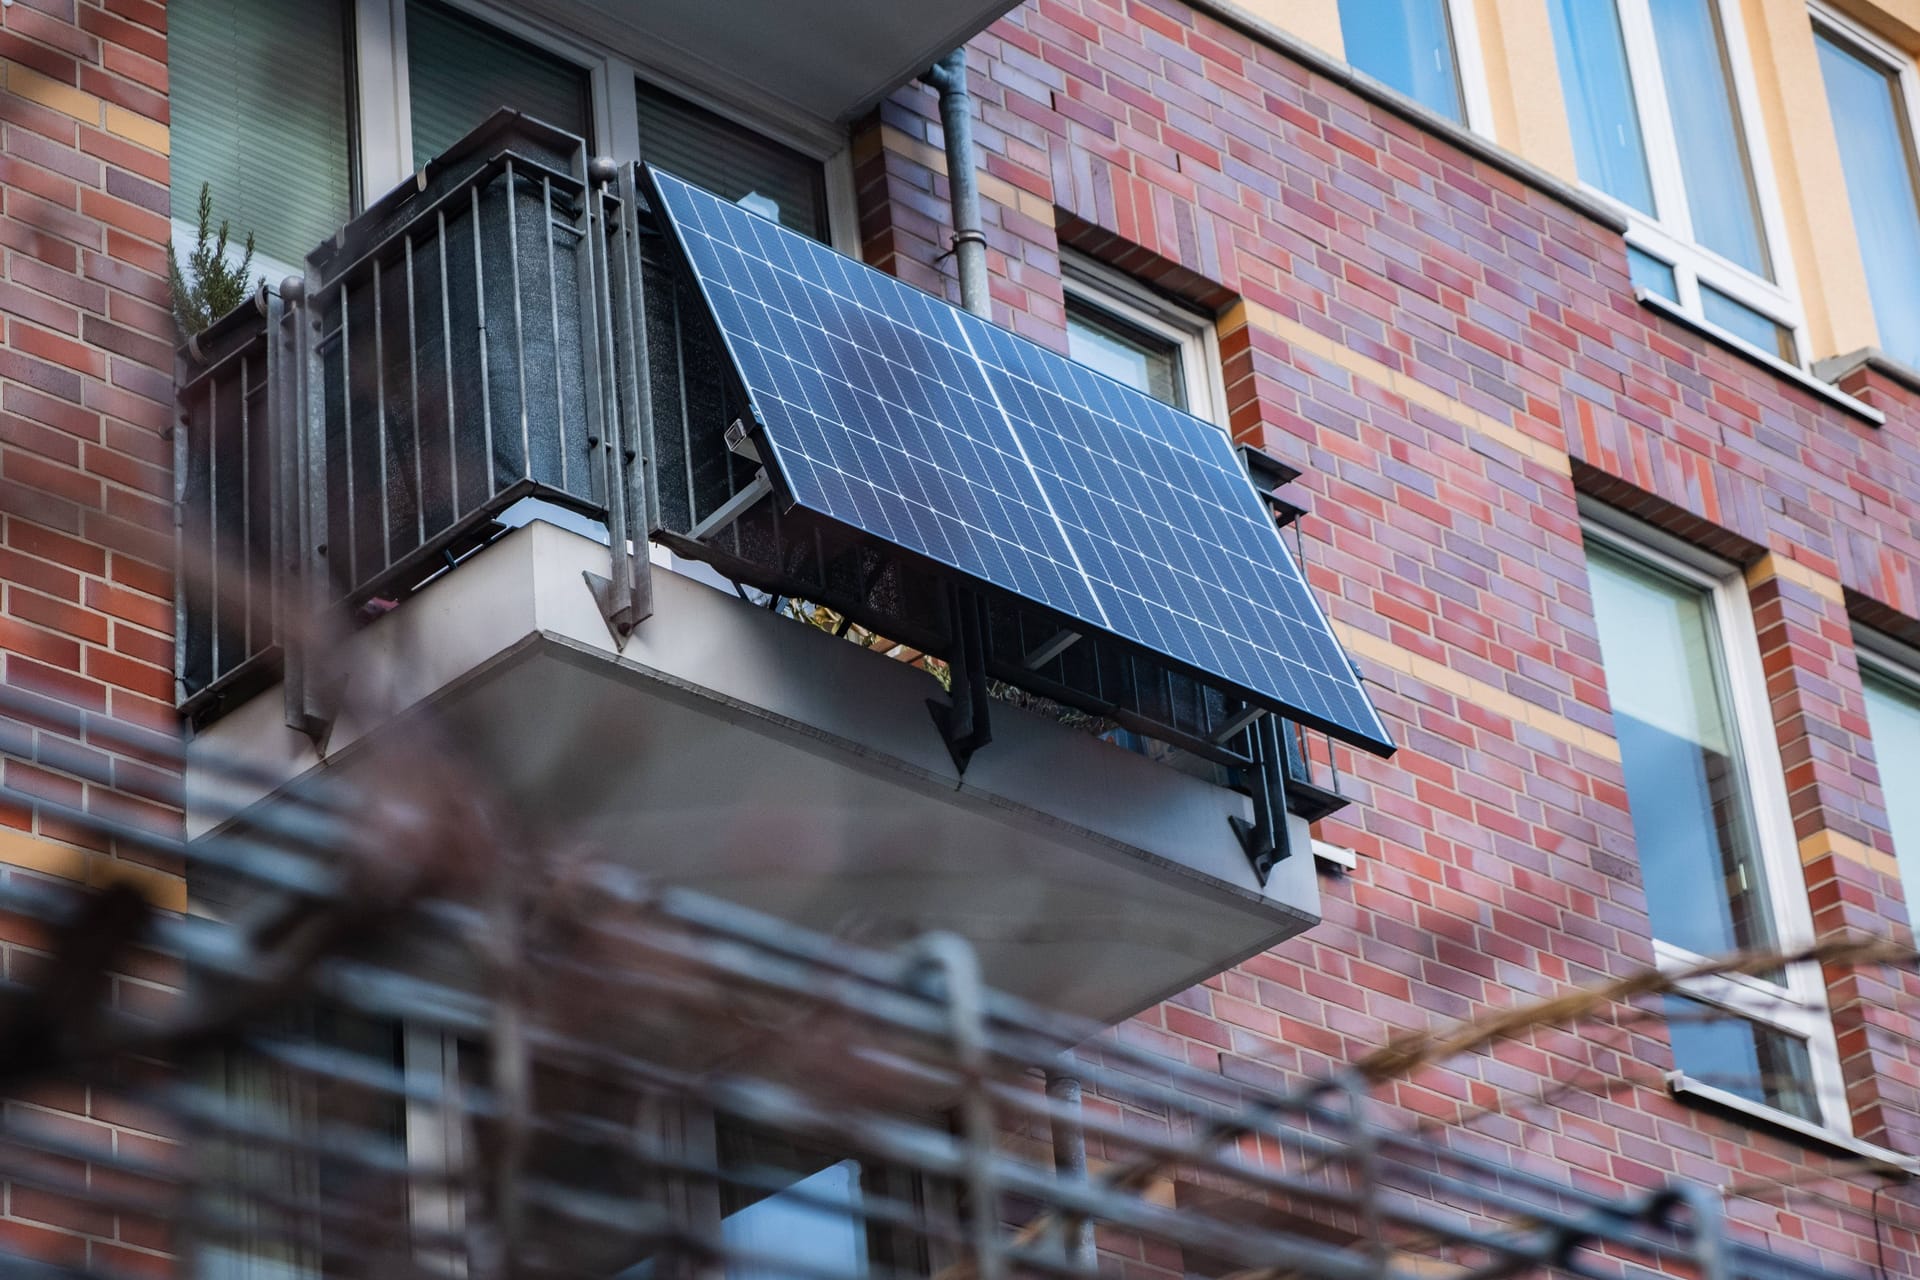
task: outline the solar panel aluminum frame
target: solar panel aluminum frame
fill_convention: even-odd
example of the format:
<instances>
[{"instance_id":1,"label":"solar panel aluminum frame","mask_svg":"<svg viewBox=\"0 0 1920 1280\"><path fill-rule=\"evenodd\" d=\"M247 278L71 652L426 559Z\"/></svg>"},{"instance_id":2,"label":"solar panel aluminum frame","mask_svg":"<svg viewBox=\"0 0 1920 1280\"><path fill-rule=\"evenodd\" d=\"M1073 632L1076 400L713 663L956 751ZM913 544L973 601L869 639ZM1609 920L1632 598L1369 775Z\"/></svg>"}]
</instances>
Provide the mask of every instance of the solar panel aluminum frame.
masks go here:
<instances>
[{"instance_id":1,"label":"solar panel aluminum frame","mask_svg":"<svg viewBox=\"0 0 1920 1280\"><path fill-rule=\"evenodd\" d=\"M1173 654L1159 651L1089 624L1087 620L1017 592L1004 585L923 554L800 503L789 484L727 332L714 313L714 302L667 215L659 187L648 173L647 196L678 272L698 302L699 323L726 354L726 376L739 427L762 462L777 513L785 522L820 521L846 538L888 542L890 556L936 579L961 581L1007 614L1006 602L1016 602L1013 616L1043 618L1050 634L1073 632L1083 637L1065 653L1103 651L1105 668L1113 666L1116 648L1143 665L1154 679L1189 681L1202 697L1215 697L1217 714L1203 731L1182 733L1167 723L1134 714L1124 703L1089 693L998 651L988 656L989 671L998 679L1117 722L1222 763L1245 764L1256 756L1250 740L1238 751L1216 736L1218 728L1254 707L1341 737L1379 754L1391 752L1390 741L1356 737L1355 730L1219 676ZM688 529L658 528L655 535L681 553L715 563L723 572L776 594L801 596L873 623L890 638L936 653L950 652L955 633L949 625L913 636L885 628L899 619L873 618L866 602L853 597L823 598L817 584L718 544L737 531L737 522L698 541L687 538ZM1252 481L1241 474L1251 496L1261 500ZM1340 677L1354 679L1350 666Z\"/></svg>"}]
</instances>

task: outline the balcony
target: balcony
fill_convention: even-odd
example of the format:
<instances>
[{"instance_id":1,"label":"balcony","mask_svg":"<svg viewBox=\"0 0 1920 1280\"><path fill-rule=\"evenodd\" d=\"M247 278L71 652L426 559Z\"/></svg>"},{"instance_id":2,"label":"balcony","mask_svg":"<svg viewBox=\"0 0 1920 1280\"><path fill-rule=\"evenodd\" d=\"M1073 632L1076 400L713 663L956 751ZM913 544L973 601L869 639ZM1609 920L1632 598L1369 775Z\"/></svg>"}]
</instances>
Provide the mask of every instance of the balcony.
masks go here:
<instances>
[{"instance_id":1,"label":"balcony","mask_svg":"<svg viewBox=\"0 0 1920 1280\"><path fill-rule=\"evenodd\" d=\"M178 463L181 509L180 710L196 728L189 760L244 759L257 766L244 788L218 768L189 768L189 827L196 834L244 823L286 783L322 767L349 778L410 733L448 755L515 820L623 852L649 873L818 928L884 942L944 927L973 940L993 983L1077 1013L1116 1020L1315 923L1319 899L1305 823L1341 804L1329 740L1118 640L1064 632L1057 616L1015 594L979 592L950 571L779 501L743 421L752 421L725 348L633 171L590 162L572 137L504 112L313 252L305 273L217 324L183 355ZM796 621L794 601L832 611L834 630ZM866 648L834 632L852 630L887 642ZM902 649L941 660L910 666Z\"/></svg>"}]
</instances>

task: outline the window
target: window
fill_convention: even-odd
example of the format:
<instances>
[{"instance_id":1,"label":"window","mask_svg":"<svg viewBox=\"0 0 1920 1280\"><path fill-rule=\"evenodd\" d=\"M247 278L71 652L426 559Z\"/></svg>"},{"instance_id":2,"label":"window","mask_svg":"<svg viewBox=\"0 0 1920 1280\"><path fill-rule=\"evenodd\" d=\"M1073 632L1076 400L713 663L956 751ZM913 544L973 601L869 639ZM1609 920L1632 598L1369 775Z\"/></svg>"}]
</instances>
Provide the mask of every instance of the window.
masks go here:
<instances>
[{"instance_id":1,"label":"window","mask_svg":"<svg viewBox=\"0 0 1920 1280\"><path fill-rule=\"evenodd\" d=\"M1206 319L1139 286L1122 275L1079 257L1063 256L1063 284L1066 292L1068 353L1071 358L1147 394L1212 421L1223 398L1217 390L1219 359L1212 326Z\"/></svg>"},{"instance_id":2,"label":"window","mask_svg":"<svg viewBox=\"0 0 1920 1280\"><path fill-rule=\"evenodd\" d=\"M1920 788L1912 784L1920 775L1920 667L1898 664L1866 648L1860 650L1862 679L1871 738L1901 878L1907 894L1910 918L1920 916Z\"/></svg>"},{"instance_id":3,"label":"window","mask_svg":"<svg viewBox=\"0 0 1920 1280\"><path fill-rule=\"evenodd\" d=\"M1864 260L1881 348L1899 360L1920 367L1920 294L1914 287L1920 276L1920 165L1916 160L1915 135L1916 74L1911 60L1837 17L1822 14L1815 24L1816 45L1842 163L1858 244Z\"/></svg>"},{"instance_id":4,"label":"window","mask_svg":"<svg viewBox=\"0 0 1920 1280\"><path fill-rule=\"evenodd\" d=\"M1471 123L1464 88L1470 83L1455 48L1471 46L1470 5L1456 6L1449 0L1339 0L1339 14L1347 61L1354 67L1400 91L1440 115L1463 124Z\"/></svg>"},{"instance_id":5,"label":"window","mask_svg":"<svg viewBox=\"0 0 1920 1280\"><path fill-rule=\"evenodd\" d=\"M410 0L405 7L412 147L415 166L442 152L505 105L592 141L592 84L586 69L429 0Z\"/></svg>"},{"instance_id":6,"label":"window","mask_svg":"<svg viewBox=\"0 0 1920 1280\"><path fill-rule=\"evenodd\" d=\"M635 64L610 51L562 36L488 0L178 0L169 13L173 111L172 192L176 241L189 241L201 182L211 184L215 219L231 222L235 257L249 232L256 240L256 270L271 281L299 271L306 255L371 199L388 190L502 106L513 107L582 136L621 163L652 158L811 235L827 236L829 173L848 182L844 166L786 146L640 82ZM837 139L814 145L823 154Z\"/></svg>"},{"instance_id":7,"label":"window","mask_svg":"<svg viewBox=\"0 0 1920 1280\"><path fill-rule=\"evenodd\" d=\"M827 240L826 193L822 166L799 153L641 81L637 97L641 158L815 239Z\"/></svg>"},{"instance_id":8,"label":"window","mask_svg":"<svg viewBox=\"0 0 1920 1280\"><path fill-rule=\"evenodd\" d=\"M1768 724L1768 705L1743 584L1732 568L1695 559L1678 546L1662 549L1601 524L1588 524L1589 569L1594 611L1657 958L1667 968L1732 951L1795 945L1811 936L1811 922L1791 835L1783 775ZM1845 1132L1849 1122L1819 972L1798 966L1773 976L1692 981L1669 1009L1675 1063L1691 1086Z\"/></svg>"},{"instance_id":9,"label":"window","mask_svg":"<svg viewBox=\"0 0 1920 1280\"><path fill-rule=\"evenodd\" d=\"M1670 300L1723 334L1790 363L1799 363L1801 316L1781 243L1764 145L1749 83L1738 4L1728 0L1549 0L1556 54L1580 180L1622 207L1630 221L1633 284Z\"/></svg>"},{"instance_id":10,"label":"window","mask_svg":"<svg viewBox=\"0 0 1920 1280\"><path fill-rule=\"evenodd\" d=\"M337 0L177 0L168 8L168 51L171 70L171 189L174 221L191 227L203 183L211 189L215 225L228 220L239 244L252 232L258 253L288 270L351 216L355 203L351 145L350 6Z\"/></svg>"}]
</instances>

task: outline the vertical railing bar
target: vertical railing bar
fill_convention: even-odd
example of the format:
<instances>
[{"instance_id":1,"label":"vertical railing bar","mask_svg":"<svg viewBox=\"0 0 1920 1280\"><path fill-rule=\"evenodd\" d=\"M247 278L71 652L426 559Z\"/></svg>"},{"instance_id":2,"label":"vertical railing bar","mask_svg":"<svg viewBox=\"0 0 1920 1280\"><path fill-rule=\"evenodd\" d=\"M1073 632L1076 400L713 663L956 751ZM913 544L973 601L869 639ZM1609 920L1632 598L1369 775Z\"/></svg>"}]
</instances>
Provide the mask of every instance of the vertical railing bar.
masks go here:
<instances>
[{"instance_id":1,"label":"vertical railing bar","mask_svg":"<svg viewBox=\"0 0 1920 1280\"><path fill-rule=\"evenodd\" d=\"M519 186L513 175L513 160L507 161L507 257L513 260L513 367L520 380L520 470L530 476L534 467L534 437L526 413L526 332L520 328L520 216L515 208L515 193ZM487 494L492 496L493 488L490 483Z\"/></svg>"},{"instance_id":2,"label":"vertical railing bar","mask_svg":"<svg viewBox=\"0 0 1920 1280\"><path fill-rule=\"evenodd\" d=\"M381 264L377 258L372 263L373 334L376 396L376 424L378 471L378 490L376 501L380 519L380 558L377 563L382 570L391 563L390 540L390 483L387 471L389 439L386 412L386 368L384 352L384 318L382 273ZM357 592L363 584L357 574L351 588Z\"/></svg>"},{"instance_id":3,"label":"vertical railing bar","mask_svg":"<svg viewBox=\"0 0 1920 1280\"><path fill-rule=\"evenodd\" d=\"M244 556L251 545L251 505L248 492L251 481L251 439L252 417L249 404L249 389L252 360L244 353L239 360L240 456L241 495L239 552ZM242 573L238 591L241 603L240 650L242 663L253 653L251 607L252 573Z\"/></svg>"},{"instance_id":4,"label":"vertical railing bar","mask_svg":"<svg viewBox=\"0 0 1920 1280\"><path fill-rule=\"evenodd\" d=\"M620 460L627 486L627 531L636 561L634 568L633 622L637 624L652 614L651 569L648 541L658 507L655 487L650 338L647 331L646 279L638 227L639 201L634 167L626 164L620 171L622 269L627 302L623 312L626 334L627 372L622 420L623 452Z\"/></svg>"},{"instance_id":5,"label":"vertical railing bar","mask_svg":"<svg viewBox=\"0 0 1920 1280\"><path fill-rule=\"evenodd\" d=\"M269 473L269 583L268 612L269 640L280 643L284 718L289 727L301 728L303 676L301 647L293 634L294 619L290 605L303 579L298 572L297 549L301 541L299 499L297 409L301 373L293 327L299 324L297 281L289 276L268 299L267 384Z\"/></svg>"},{"instance_id":6,"label":"vertical railing bar","mask_svg":"<svg viewBox=\"0 0 1920 1280\"><path fill-rule=\"evenodd\" d=\"M223 673L221 662L221 624L222 612L219 592L218 535L220 455L218 397L219 383L217 376L209 380L207 448L208 455L207 498L207 528L203 552L209 558L205 570L209 608L209 682L216 682Z\"/></svg>"},{"instance_id":7,"label":"vertical railing bar","mask_svg":"<svg viewBox=\"0 0 1920 1280\"><path fill-rule=\"evenodd\" d=\"M413 498L416 511L416 548L426 542L425 502L422 424L420 409L419 382L419 357L413 233L410 227L403 240L406 276L407 338L408 375L411 406L411 430L413 439L414 491Z\"/></svg>"},{"instance_id":8,"label":"vertical railing bar","mask_svg":"<svg viewBox=\"0 0 1920 1280\"><path fill-rule=\"evenodd\" d=\"M177 403L175 429L172 442L175 547L184 547L187 531L187 501L191 460L192 413L189 406ZM188 647L191 642L185 571L185 555L176 553L174 568L174 670L176 703L187 698ZM185 384L185 370L176 358L176 383Z\"/></svg>"},{"instance_id":9,"label":"vertical railing bar","mask_svg":"<svg viewBox=\"0 0 1920 1280\"><path fill-rule=\"evenodd\" d=\"M606 325L599 323L603 316L598 259L599 242L597 201L591 179L582 199L579 227L580 235L575 250L575 274L580 295L578 301L582 319L581 356L584 379L581 406L588 450L600 448L602 456L599 478L602 491L598 496L603 508L610 510L612 477L605 460L611 455L611 429L606 417L606 375L603 364ZM571 451L562 432L563 485L566 473L565 464ZM550 282L557 294L557 277ZM550 225L548 241L551 246L553 229ZM594 476L590 469L588 478L590 486Z\"/></svg>"},{"instance_id":10,"label":"vertical railing bar","mask_svg":"<svg viewBox=\"0 0 1920 1280\"><path fill-rule=\"evenodd\" d=\"M297 430L301 451L297 473L300 546L296 557L301 657L298 713L302 732L318 732L320 720L313 656L319 647L308 643L323 605L331 603L327 559L330 554L326 436L324 354L319 336L325 312L317 302L316 279L311 273L299 282L299 311L295 352L300 371ZM345 360L344 294L342 290L342 353Z\"/></svg>"},{"instance_id":11,"label":"vertical railing bar","mask_svg":"<svg viewBox=\"0 0 1920 1280\"><path fill-rule=\"evenodd\" d=\"M545 249L554 356L554 373L557 419L560 432L560 465L559 488L569 493L566 439L566 407L560 354L559 313L555 264L551 177L542 176L543 209L542 232ZM530 475L532 462L530 451L526 459Z\"/></svg>"},{"instance_id":12,"label":"vertical railing bar","mask_svg":"<svg viewBox=\"0 0 1920 1280\"><path fill-rule=\"evenodd\" d=\"M347 528L341 532L347 546L348 567L346 581L349 590L361 580L358 570L359 554L357 532L355 527L357 470L353 445L351 389L352 385L352 362L350 340L350 295L348 282L342 278L339 288L340 325L339 332L342 371L341 384L341 441L346 473L344 510L347 516ZM337 556L339 548L329 541L329 554Z\"/></svg>"},{"instance_id":13,"label":"vertical railing bar","mask_svg":"<svg viewBox=\"0 0 1920 1280\"><path fill-rule=\"evenodd\" d=\"M698 507L698 496L693 463L692 429L685 358L686 337L684 329L679 290L675 288L671 292L673 311L673 325L677 383L679 391L682 461L686 479L689 529L697 526L703 514Z\"/></svg>"},{"instance_id":14,"label":"vertical railing bar","mask_svg":"<svg viewBox=\"0 0 1920 1280\"><path fill-rule=\"evenodd\" d=\"M481 210L480 191L477 185L471 192L471 231L474 249L474 274L477 311L477 332L483 417L484 471L484 499L490 501L496 489L495 461L489 369L488 332L481 237ZM513 281L513 309L516 359L515 372L518 379L521 431L524 449L528 434L524 352L520 339L521 323L517 221L513 206L515 181L511 159L506 162L509 263Z\"/></svg>"},{"instance_id":15,"label":"vertical railing bar","mask_svg":"<svg viewBox=\"0 0 1920 1280\"><path fill-rule=\"evenodd\" d=\"M448 470L450 507L450 523L460 518L459 458L452 358L452 341L447 246L448 233L445 209L441 207L436 214L437 219L443 365L443 390L447 430ZM485 399L483 383L483 404Z\"/></svg>"}]
</instances>

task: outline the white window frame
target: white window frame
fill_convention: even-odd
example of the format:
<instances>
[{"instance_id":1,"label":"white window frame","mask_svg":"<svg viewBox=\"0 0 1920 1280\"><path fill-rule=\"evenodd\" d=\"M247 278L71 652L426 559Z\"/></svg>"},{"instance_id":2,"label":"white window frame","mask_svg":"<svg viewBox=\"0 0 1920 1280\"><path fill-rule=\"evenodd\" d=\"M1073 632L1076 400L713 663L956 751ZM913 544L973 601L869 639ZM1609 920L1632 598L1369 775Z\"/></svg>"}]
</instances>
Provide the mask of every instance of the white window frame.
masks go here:
<instances>
[{"instance_id":1,"label":"white window frame","mask_svg":"<svg viewBox=\"0 0 1920 1280\"><path fill-rule=\"evenodd\" d=\"M1920 184L1920 69L1911 55L1865 26L1819 0L1815 0L1808 6L1814 27L1851 51L1864 62L1877 65L1895 76L1907 131L1908 165L1914 181ZM1858 224L1854 221L1855 237L1858 242Z\"/></svg>"},{"instance_id":2,"label":"white window frame","mask_svg":"<svg viewBox=\"0 0 1920 1280\"><path fill-rule=\"evenodd\" d=\"M1725 671L1729 703L1751 805L1759 865L1778 946L1785 951L1811 947L1816 935L1794 832L1785 779L1748 591L1738 568L1596 504L1581 501L1583 532L1589 542L1700 590L1707 601ZM1851 1138L1853 1130L1844 1077L1822 976L1816 964L1789 965L1783 985L1743 975L1687 980L1680 985L1681 994L1799 1039L1806 1045L1820 1126L1828 1132ZM1674 973L1708 958L1655 937L1652 947L1662 972ZM1798 1118L1758 1103L1745 1108L1803 1124Z\"/></svg>"},{"instance_id":3,"label":"white window frame","mask_svg":"<svg viewBox=\"0 0 1920 1280\"><path fill-rule=\"evenodd\" d=\"M1494 122L1492 104L1487 82L1485 56L1481 43L1475 0L1442 0L1463 112L1462 126L1490 140L1494 140ZM1386 84L1372 74L1353 64L1349 55L1348 65L1374 83Z\"/></svg>"},{"instance_id":4,"label":"white window frame","mask_svg":"<svg viewBox=\"0 0 1920 1280\"><path fill-rule=\"evenodd\" d=\"M761 116L645 66L613 49L528 17L502 0L438 0L446 6L578 66L590 76L595 150L625 166L641 159L636 85L643 81L666 90L729 121L807 156L822 166L829 240L837 252L860 258L849 140L796 131L791 122L771 113ZM352 0L353 148L356 185L362 209L413 176L419 158L413 157L405 0ZM302 265L256 255L255 270L271 283L303 271ZM194 229L190 222L174 219L172 236L183 259L192 247Z\"/></svg>"},{"instance_id":5,"label":"white window frame","mask_svg":"<svg viewBox=\"0 0 1920 1280\"><path fill-rule=\"evenodd\" d=\"M1876 631L1857 629L1854 634L1856 659L1863 675L1870 674L1887 684L1895 685L1920 703L1920 651ZM1920 883L1908 884L1902 875L1902 885L1910 920L1920 920ZM1875 747L1876 763L1884 790L1887 779L1886 767L1878 758L1878 743ZM1920 867L1920 851L1912 851L1907 857L1916 867ZM1897 866L1899 851L1896 844L1895 853Z\"/></svg>"},{"instance_id":6,"label":"white window frame","mask_svg":"<svg viewBox=\"0 0 1920 1280\"><path fill-rule=\"evenodd\" d=\"M1705 319L1701 290L1703 283L1779 324L1793 336L1794 358L1789 363L1805 369L1810 361L1809 338L1765 130L1741 7L1737 0L1713 0L1726 46L1736 112L1759 205L1760 233L1776 278L1770 281L1695 243L1676 136L1669 107L1649 0L1611 0L1616 6L1645 153L1655 214L1651 216L1583 181L1582 186L1628 219L1628 243L1672 268L1675 279L1675 302L1687 315L1729 342L1780 360L1778 353L1761 348Z\"/></svg>"},{"instance_id":7,"label":"white window frame","mask_svg":"<svg viewBox=\"0 0 1920 1280\"><path fill-rule=\"evenodd\" d=\"M1208 318L1159 295L1120 272L1069 250L1061 251L1061 279L1066 300L1106 313L1125 325L1162 340L1175 349L1179 361L1186 412L1227 429L1225 414L1226 399L1216 325Z\"/></svg>"},{"instance_id":8,"label":"white window frame","mask_svg":"<svg viewBox=\"0 0 1920 1280\"><path fill-rule=\"evenodd\" d=\"M1491 141L1495 141L1495 123L1486 70L1486 63L1477 16L1477 0L1447 0L1450 30L1465 116L1465 127Z\"/></svg>"}]
</instances>

